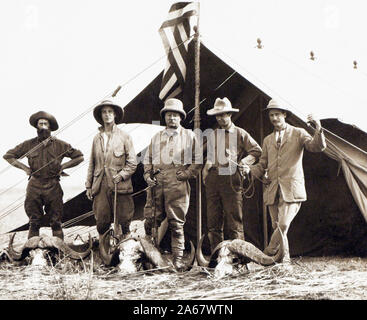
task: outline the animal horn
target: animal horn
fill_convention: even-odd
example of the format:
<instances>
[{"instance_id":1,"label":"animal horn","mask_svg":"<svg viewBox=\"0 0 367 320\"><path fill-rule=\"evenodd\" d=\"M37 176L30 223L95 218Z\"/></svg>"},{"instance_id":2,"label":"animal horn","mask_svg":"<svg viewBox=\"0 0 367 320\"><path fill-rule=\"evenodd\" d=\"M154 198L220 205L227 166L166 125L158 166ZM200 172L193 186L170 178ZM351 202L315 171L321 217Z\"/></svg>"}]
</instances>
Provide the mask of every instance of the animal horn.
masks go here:
<instances>
[{"instance_id":1,"label":"animal horn","mask_svg":"<svg viewBox=\"0 0 367 320\"><path fill-rule=\"evenodd\" d=\"M190 245L191 249L189 258L185 266L185 270L189 269L189 267L193 265L195 257L195 248L193 243L190 239Z\"/></svg>"},{"instance_id":2,"label":"animal horn","mask_svg":"<svg viewBox=\"0 0 367 320\"><path fill-rule=\"evenodd\" d=\"M90 253L92 248L92 239L90 233L89 236L89 245L87 249L83 252L79 252L74 250L65 243L64 241L57 237L51 237L51 241L53 246L60 250L66 255L73 259L77 260L78 259L83 259L87 257Z\"/></svg>"},{"instance_id":3,"label":"animal horn","mask_svg":"<svg viewBox=\"0 0 367 320\"><path fill-rule=\"evenodd\" d=\"M110 247L109 242L109 237L107 237L110 232L110 230L107 230L101 237L99 242L99 250L101 258L104 264L108 266L111 265L112 260L114 253L110 254L109 252L108 254L108 248Z\"/></svg>"},{"instance_id":4,"label":"animal horn","mask_svg":"<svg viewBox=\"0 0 367 320\"><path fill-rule=\"evenodd\" d=\"M199 265L204 267L208 267L210 261L207 260L204 256L202 252L202 245L205 235L203 235L200 240L198 246L196 253L196 258L198 262Z\"/></svg>"},{"instance_id":5,"label":"animal horn","mask_svg":"<svg viewBox=\"0 0 367 320\"><path fill-rule=\"evenodd\" d=\"M20 261L24 259L28 254L30 250L36 248L41 238L39 236L33 237L27 240L27 241L23 246L20 252L15 251L13 247L13 243L16 233L13 233L10 237L9 243L8 246L8 252L11 259L15 261Z\"/></svg>"},{"instance_id":6,"label":"animal horn","mask_svg":"<svg viewBox=\"0 0 367 320\"><path fill-rule=\"evenodd\" d=\"M242 257L246 257L255 262L264 266L272 265L283 260L285 254L284 250L285 246L285 238L283 234L279 229L281 237L280 247L276 255L272 256L269 256L265 254L259 249L257 247L250 243L240 239L236 239L231 242L227 247L230 251Z\"/></svg>"},{"instance_id":7,"label":"animal horn","mask_svg":"<svg viewBox=\"0 0 367 320\"><path fill-rule=\"evenodd\" d=\"M140 243L146 256L149 260L154 266L160 268L169 266L168 265L168 264L163 258L160 252L152 243L147 240L143 238L139 238Z\"/></svg>"}]
</instances>

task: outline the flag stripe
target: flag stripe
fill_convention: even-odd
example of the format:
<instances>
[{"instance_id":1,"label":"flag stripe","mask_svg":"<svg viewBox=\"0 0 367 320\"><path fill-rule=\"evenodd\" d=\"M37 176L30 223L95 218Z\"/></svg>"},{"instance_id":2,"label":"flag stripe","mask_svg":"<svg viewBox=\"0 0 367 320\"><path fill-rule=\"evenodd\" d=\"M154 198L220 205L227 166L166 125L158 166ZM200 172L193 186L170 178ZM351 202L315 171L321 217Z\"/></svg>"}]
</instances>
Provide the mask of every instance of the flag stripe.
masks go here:
<instances>
[{"instance_id":1,"label":"flag stripe","mask_svg":"<svg viewBox=\"0 0 367 320\"><path fill-rule=\"evenodd\" d=\"M168 95L166 98L166 99L175 97L183 91L179 85L177 88L170 93Z\"/></svg>"},{"instance_id":2,"label":"flag stripe","mask_svg":"<svg viewBox=\"0 0 367 320\"><path fill-rule=\"evenodd\" d=\"M165 85L174 73L174 71L172 67L171 68L169 64L167 64L168 68L169 69L166 69L163 75L162 82L162 87Z\"/></svg>"},{"instance_id":3,"label":"flag stripe","mask_svg":"<svg viewBox=\"0 0 367 320\"><path fill-rule=\"evenodd\" d=\"M183 43L182 39L186 39L189 38L184 28L183 24L181 24L177 26L177 31L176 29L174 35L176 39L176 42L180 40L177 39L180 38L181 40L182 45L179 48L181 54L187 56L188 54L188 47L189 41L184 41Z\"/></svg>"},{"instance_id":4,"label":"flag stripe","mask_svg":"<svg viewBox=\"0 0 367 320\"><path fill-rule=\"evenodd\" d=\"M172 46L173 48L168 54L168 59L174 69L175 72L179 82L182 84L184 83L184 79L183 72L186 72L186 66L183 60L177 47L177 45L172 33L168 32L164 34L166 35L169 42Z\"/></svg>"},{"instance_id":5,"label":"flag stripe","mask_svg":"<svg viewBox=\"0 0 367 320\"><path fill-rule=\"evenodd\" d=\"M188 51L185 45L180 45L177 49L177 53L179 53L181 57L180 63L179 63L181 67L181 60L182 62L185 70L185 74L183 74L183 75L185 79L187 61L188 57ZM180 27L178 26L174 32L173 35L175 39L176 42L182 41L181 33L180 31ZM182 71L182 68L181 69Z\"/></svg>"},{"instance_id":6,"label":"flag stripe","mask_svg":"<svg viewBox=\"0 0 367 320\"><path fill-rule=\"evenodd\" d=\"M184 21L191 17L196 15L196 11L193 11L186 13L182 16L172 19L166 21L162 24L161 28L164 28L173 26L183 22Z\"/></svg>"},{"instance_id":7,"label":"flag stripe","mask_svg":"<svg viewBox=\"0 0 367 320\"><path fill-rule=\"evenodd\" d=\"M179 83L177 82L177 78L175 74L172 74L172 75L165 85L161 88L160 94L159 96L161 99L167 95L174 85L179 86Z\"/></svg>"},{"instance_id":8,"label":"flag stripe","mask_svg":"<svg viewBox=\"0 0 367 320\"><path fill-rule=\"evenodd\" d=\"M184 6L179 7L174 5L172 6L171 7L169 11L167 20L173 19L183 15L187 12L194 11L197 16L198 6L198 4L197 3L189 2Z\"/></svg>"},{"instance_id":9,"label":"flag stripe","mask_svg":"<svg viewBox=\"0 0 367 320\"><path fill-rule=\"evenodd\" d=\"M189 20L184 20L186 21L183 21L182 25L185 31L188 36L189 38L190 36L190 30L191 32L190 28L190 24Z\"/></svg>"},{"instance_id":10,"label":"flag stripe","mask_svg":"<svg viewBox=\"0 0 367 320\"><path fill-rule=\"evenodd\" d=\"M174 3L171 7L169 11L169 12L179 10L191 4L191 2L176 2L178 3Z\"/></svg>"},{"instance_id":11,"label":"flag stripe","mask_svg":"<svg viewBox=\"0 0 367 320\"><path fill-rule=\"evenodd\" d=\"M177 77L180 81L180 83L183 83L183 77L180 69L173 53L174 52L173 50L169 50L167 54L167 57L168 61L171 65L171 66L176 74ZM166 38L166 34L165 32L162 38L165 39L168 43L168 39Z\"/></svg>"},{"instance_id":12,"label":"flag stripe","mask_svg":"<svg viewBox=\"0 0 367 320\"><path fill-rule=\"evenodd\" d=\"M195 2L179 2L172 5L169 11L167 20L163 22L159 30L160 35L162 39L163 45L167 55L167 63L162 77L161 90L159 96L162 99L168 97L173 97L183 91L186 74L188 59L188 47L193 31L193 26L197 23L197 19L194 18L198 16L199 8L199 3Z\"/></svg>"}]
</instances>

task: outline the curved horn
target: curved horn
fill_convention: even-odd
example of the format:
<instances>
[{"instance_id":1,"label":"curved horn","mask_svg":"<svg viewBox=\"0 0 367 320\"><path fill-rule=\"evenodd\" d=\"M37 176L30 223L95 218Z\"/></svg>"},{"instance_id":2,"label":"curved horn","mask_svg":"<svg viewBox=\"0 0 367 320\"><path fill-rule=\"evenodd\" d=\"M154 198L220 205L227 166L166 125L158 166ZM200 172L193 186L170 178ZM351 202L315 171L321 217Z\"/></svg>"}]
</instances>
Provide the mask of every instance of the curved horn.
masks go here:
<instances>
[{"instance_id":1,"label":"curved horn","mask_svg":"<svg viewBox=\"0 0 367 320\"><path fill-rule=\"evenodd\" d=\"M114 253L110 254L109 252L108 254L108 248L110 247L109 242L109 237L107 237L110 232L110 230L107 230L101 237L99 243L99 248L100 256L102 260L105 265L110 266L111 264Z\"/></svg>"},{"instance_id":2,"label":"curved horn","mask_svg":"<svg viewBox=\"0 0 367 320\"><path fill-rule=\"evenodd\" d=\"M60 250L66 255L67 255L71 258L76 260L79 259L83 259L87 257L90 253L92 248L92 239L90 233L89 235L89 246L86 251L82 252L78 252L69 247L64 241L57 237L51 237L51 241L54 247L55 247Z\"/></svg>"},{"instance_id":3,"label":"curved horn","mask_svg":"<svg viewBox=\"0 0 367 320\"><path fill-rule=\"evenodd\" d=\"M151 243L147 240L143 238L139 238L140 243L146 256L153 265L160 268L169 266L168 265L168 264L163 258L159 250Z\"/></svg>"},{"instance_id":4,"label":"curved horn","mask_svg":"<svg viewBox=\"0 0 367 320\"><path fill-rule=\"evenodd\" d=\"M17 261L23 260L28 254L30 250L36 248L41 238L39 236L33 237L27 240L27 241L23 246L21 250L21 252L16 252L13 247L13 243L15 236L16 232L10 236L10 238L8 248L8 252L11 259Z\"/></svg>"},{"instance_id":5,"label":"curved horn","mask_svg":"<svg viewBox=\"0 0 367 320\"><path fill-rule=\"evenodd\" d=\"M252 244L243 240L237 239L233 240L228 246L228 249L232 252L242 257L246 257L255 262L264 266L272 265L283 260L285 254L284 250L285 244L285 238L282 232L280 230L281 239L280 248L275 256L269 256L263 253L262 251Z\"/></svg>"},{"instance_id":6,"label":"curved horn","mask_svg":"<svg viewBox=\"0 0 367 320\"><path fill-rule=\"evenodd\" d=\"M199 265L204 267L208 267L210 261L206 260L202 252L202 245L205 235L203 235L200 240L198 246L196 253L196 258Z\"/></svg>"},{"instance_id":7,"label":"curved horn","mask_svg":"<svg viewBox=\"0 0 367 320\"><path fill-rule=\"evenodd\" d=\"M191 249L189 259L188 259L186 264L185 265L185 270L187 270L193 265L195 257L195 248L193 243L190 239L190 243Z\"/></svg>"}]
</instances>

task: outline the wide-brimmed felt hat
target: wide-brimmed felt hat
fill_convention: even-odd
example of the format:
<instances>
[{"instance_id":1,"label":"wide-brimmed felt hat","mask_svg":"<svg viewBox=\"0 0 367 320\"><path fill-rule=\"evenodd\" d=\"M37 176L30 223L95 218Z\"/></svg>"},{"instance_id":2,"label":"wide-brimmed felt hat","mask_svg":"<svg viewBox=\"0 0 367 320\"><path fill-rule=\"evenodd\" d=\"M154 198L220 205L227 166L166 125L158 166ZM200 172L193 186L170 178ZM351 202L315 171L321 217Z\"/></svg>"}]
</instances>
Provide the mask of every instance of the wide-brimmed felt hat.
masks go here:
<instances>
[{"instance_id":1,"label":"wide-brimmed felt hat","mask_svg":"<svg viewBox=\"0 0 367 320\"><path fill-rule=\"evenodd\" d=\"M266 108L262 111L268 111L273 109L277 109L286 112L287 116L293 115L292 114L292 112L288 109L282 106L279 102L274 99L271 99L268 104Z\"/></svg>"},{"instance_id":2,"label":"wide-brimmed felt hat","mask_svg":"<svg viewBox=\"0 0 367 320\"><path fill-rule=\"evenodd\" d=\"M174 98L170 98L165 101L165 103L164 108L161 109L160 114L163 119L164 117L164 113L169 111L178 113L182 116L182 120L186 118L186 112L184 111L183 104L179 99Z\"/></svg>"},{"instance_id":3,"label":"wide-brimmed felt hat","mask_svg":"<svg viewBox=\"0 0 367 320\"><path fill-rule=\"evenodd\" d=\"M207 111L207 115L217 115L225 113L230 113L239 112L239 109L233 108L231 103L229 99L225 97L223 99L219 98L217 98L212 109L208 110Z\"/></svg>"},{"instance_id":4,"label":"wide-brimmed felt hat","mask_svg":"<svg viewBox=\"0 0 367 320\"><path fill-rule=\"evenodd\" d=\"M48 113L44 111L40 111L31 115L29 119L29 123L34 127L37 128L37 124L39 119L45 119L49 121L50 125L50 130L52 131L56 131L59 127L59 126L55 117L49 113Z\"/></svg>"},{"instance_id":5,"label":"wide-brimmed felt hat","mask_svg":"<svg viewBox=\"0 0 367 320\"><path fill-rule=\"evenodd\" d=\"M113 108L115 112L115 124L119 124L122 123L123 118L124 114L124 110L118 105L109 100L104 100L98 105L94 108L93 113L94 117L99 124L104 125L101 114L102 108L106 106L109 106Z\"/></svg>"}]
</instances>

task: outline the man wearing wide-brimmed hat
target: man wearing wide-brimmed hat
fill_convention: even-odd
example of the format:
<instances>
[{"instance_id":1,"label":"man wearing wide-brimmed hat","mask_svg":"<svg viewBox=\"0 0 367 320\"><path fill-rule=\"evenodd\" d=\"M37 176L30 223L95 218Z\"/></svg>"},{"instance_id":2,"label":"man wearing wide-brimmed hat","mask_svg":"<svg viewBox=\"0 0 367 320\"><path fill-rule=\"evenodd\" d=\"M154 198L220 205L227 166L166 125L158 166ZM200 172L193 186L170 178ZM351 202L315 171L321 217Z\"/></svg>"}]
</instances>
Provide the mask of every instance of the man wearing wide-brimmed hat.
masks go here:
<instances>
[{"instance_id":1,"label":"man wearing wide-brimmed hat","mask_svg":"<svg viewBox=\"0 0 367 320\"><path fill-rule=\"evenodd\" d=\"M165 100L164 108L161 109L160 114L166 125L165 129L153 136L144 160L144 177L148 184L155 189L154 193L150 192L147 195L147 201L144 212L145 218L145 229L147 234L151 235L155 217L157 227L167 217L168 222L171 233L171 246L174 259L174 264L177 270L181 270L184 266L182 261L183 253L185 247L184 230L185 217L188 211L190 194L190 186L188 180L195 177L201 168L201 149L196 139L194 132L188 129L183 128L180 123L186 117L186 113L180 100L173 98Z\"/></svg>"},{"instance_id":2,"label":"man wearing wide-brimmed hat","mask_svg":"<svg viewBox=\"0 0 367 320\"><path fill-rule=\"evenodd\" d=\"M93 113L95 119L101 126L98 134L94 137L92 147L86 183L86 194L89 200L93 200L93 210L96 220L97 230L100 236L104 234L110 227L113 220L114 198L115 186L117 193L117 201L116 206L117 222L121 227L122 234L121 237L126 237L130 230L130 225L134 212L134 203L131 195L133 191L131 177L135 171L137 166L136 156L131 136L126 132L116 126L122 122L124 113L122 108L118 105L109 100L105 100L95 107Z\"/></svg>"},{"instance_id":3,"label":"man wearing wide-brimmed hat","mask_svg":"<svg viewBox=\"0 0 367 320\"><path fill-rule=\"evenodd\" d=\"M244 239L242 212L243 201L241 189L242 185L242 179L237 164L248 165L253 163L258 159L261 154L261 149L257 142L245 130L234 125L232 121L232 114L239 112L239 109L233 108L229 99L225 97L223 99L217 98L212 109L208 110L207 114L211 116L215 116L219 126L208 138L207 149L207 160L203 172L203 180L206 187L207 211L207 224L211 250L213 251L218 244L225 239Z\"/></svg>"},{"instance_id":4,"label":"man wearing wide-brimmed hat","mask_svg":"<svg viewBox=\"0 0 367 320\"><path fill-rule=\"evenodd\" d=\"M264 203L268 206L274 232L273 233L270 242L264 251L267 255L272 255L276 253L279 246L280 236L278 226L286 237L289 228L291 223L301 207L301 203L306 200L306 193L302 163L304 149L313 152L322 152L326 147L326 143L320 121L316 119L311 115L307 116L307 121L315 124L316 128L314 136L310 136L305 129L295 127L286 122L286 119L293 113L288 109L274 99L271 99L265 109L275 130L263 140L263 151L258 164L249 167L253 176L261 179L267 169L267 177L262 179L265 183L263 199ZM286 244L284 262L290 262L289 247L287 240Z\"/></svg>"},{"instance_id":5,"label":"man wearing wide-brimmed hat","mask_svg":"<svg viewBox=\"0 0 367 320\"><path fill-rule=\"evenodd\" d=\"M25 141L9 151L4 155L4 159L14 166L25 171L29 178L24 206L29 219L29 229L28 238L39 235L39 230L41 226L41 220L43 216L43 206L46 213L49 217L53 235L63 239L63 232L61 227L61 223L63 208L63 202L62 200L63 192L59 182L61 175L66 175L63 170L77 165L83 161L83 154L78 150L72 148L70 144L51 136L51 131L56 131L59 127L55 117L48 113L40 110L39 112L32 114L29 120L30 124L37 129L38 137ZM28 160L29 167L18 160L26 156ZM69 157L71 160L62 164L61 163L64 157Z\"/></svg>"}]
</instances>

